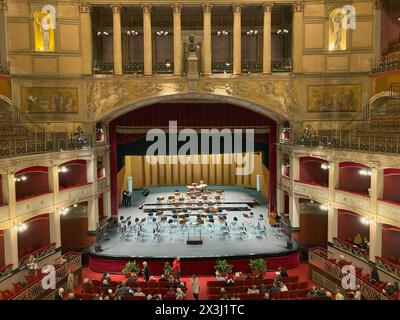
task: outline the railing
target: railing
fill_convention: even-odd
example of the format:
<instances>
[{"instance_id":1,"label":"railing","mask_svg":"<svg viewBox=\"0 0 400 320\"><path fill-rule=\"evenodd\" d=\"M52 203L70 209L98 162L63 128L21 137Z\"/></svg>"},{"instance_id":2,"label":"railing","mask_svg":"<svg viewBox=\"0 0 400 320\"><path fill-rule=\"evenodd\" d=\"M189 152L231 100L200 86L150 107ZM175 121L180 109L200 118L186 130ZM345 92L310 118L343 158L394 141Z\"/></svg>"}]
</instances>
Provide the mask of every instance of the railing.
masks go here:
<instances>
[{"instance_id":1,"label":"railing","mask_svg":"<svg viewBox=\"0 0 400 320\"><path fill-rule=\"evenodd\" d=\"M144 70L144 64L142 63L127 63L123 64L123 73L126 74L143 74Z\"/></svg>"},{"instance_id":2,"label":"railing","mask_svg":"<svg viewBox=\"0 0 400 320\"><path fill-rule=\"evenodd\" d=\"M9 75L10 74L9 70L4 68L1 66L0 67L0 75Z\"/></svg>"},{"instance_id":3,"label":"railing","mask_svg":"<svg viewBox=\"0 0 400 320\"><path fill-rule=\"evenodd\" d=\"M378 67L374 68L373 68L372 72L374 73L385 72L395 70L400 70L400 60L398 60L382 59Z\"/></svg>"},{"instance_id":4,"label":"railing","mask_svg":"<svg viewBox=\"0 0 400 320\"><path fill-rule=\"evenodd\" d=\"M212 73L232 73L233 71L233 67L231 62L212 62Z\"/></svg>"},{"instance_id":5,"label":"railing","mask_svg":"<svg viewBox=\"0 0 400 320\"><path fill-rule=\"evenodd\" d=\"M20 124L28 130L33 133L44 133L45 131L43 127L39 125L25 113L21 111L21 109L16 106L9 98L3 95L0 95L0 106L3 110L7 111L11 118L11 119Z\"/></svg>"},{"instance_id":6,"label":"railing","mask_svg":"<svg viewBox=\"0 0 400 320\"><path fill-rule=\"evenodd\" d=\"M292 70L292 63L291 59L273 59L271 64L272 72L291 72Z\"/></svg>"},{"instance_id":7,"label":"railing","mask_svg":"<svg viewBox=\"0 0 400 320\"><path fill-rule=\"evenodd\" d=\"M95 74L113 74L114 70L114 63L112 62L107 62L99 60L94 61L93 72Z\"/></svg>"},{"instance_id":8,"label":"railing","mask_svg":"<svg viewBox=\"0 0 400 320\"><path fill-rule=\"evenodd\" d=\"M314 248L309 250L308 260L309 264L310 264L333 277L337 282L337 284L341 284L341 282L345 274L342 273L342 267L329 260L335 257L331 252L321 248ZM363 279L356 277L356 284L360 285L361 295L367 300L387 300L389 299L380 289L376 288Z\"/></svg>"},{"instance_id":9,"label":"railing","mask_svg":"<svg viewBox=\"0 0 400 320\"><path fill-rule=\"evenodd\" d=\"M323 147L333 149L339 149L359 151L364 151L378 153L390 153L395 154L400 153L400 137L382 137L370 136L352 137L330 136L306 135L303 133L297 133L295 136L295 145L307 147Z\"/></svg>"},{"instance_id":10,"label":"railing","mask_svg":"<svg viewBox=\"0 0 400 320\"><path fill-rule=\"evenodd\" d=\"M27 155L51 152L57 152L65 150L81 150L90 148L93 144L91 135L83 135L81 138L85 139L85 142L74 134L62 133L49 133L45 134L34 134L28 139L17 139L5 141L0 141L0 158L8 158Z\"/></svg>"},{"instance_id":11,"label":"railing","mask_svg":"<svg viewBox=\"0 0 400 320\"><path fill-rule=\"evenodd\" d=\"M153 66L153 70L154 74L169 74L173 73L174 68L174 64L172 61L169 63L164 62L160 63L155 63Z\"/></svg>"},{"instance_id":12,"label":"railing","mask_svg":"<svg viewBox=\"0 0 400 320\"><path fill-rule=\"evenodd\" d=\"M338 248L342 250L351 254L368 262L369 260L369 251L356 246L349 242L340 239L334 238L333 239L333 245Z\"/></svg>"},{"instance_id":13,"label":"railing","mask_svg":"<svg viewBox=\"0 0 400 320\"><path fill-rule=\"evenodd\" d=\"M375 262L378 268L379 268L389 273L395 277L398 278L400 278L400 265L395 264L381 257L376 256L375 258Z\"/></svg>"},{"instance_id":14,"label":"railing","mask_svg":"<svg viewBox=\"0 0 400 320\"><path fill-rule=\"evenodd\" d=\"M82 267L81 253L70 252L62 256L62 265L56 267L56 283L58 284L66 281L68 276L69 271L74 271ZM24 290L11 299L14 300L34 300L40 297L47 291L52 289L43 289L42 282L43 277L41 277Z\"/></svg>"},{"instance_id":15,"label":"railing","mask_svg":"<svg viewBox=\"0 0 400 320\"><path fill-rule=\"evenodd\" d=\"M242 61L241 67L241 71L243 74L246 73L262 73L262 63L258 61Z\"/></svg>"},{"instance_id":16,"label":"railing","mask_svg":"<svg viewBox=\"0 0 400 320\"><path fill-rule=\"evenodd\" d=\"M31 255L38 261L52 254L56 251L56 243L52 243L32 252L24 256L19 259L19 269L23 269L27 266L29 258Z\"/></svg>"},{"instance_id":17,"label":"railing","mask_svg":"<svg viewBox=\"0 0 400 320\"><path fill-rule=\"evenodd\" d=\"M1 268L0 269L0 280L4 279L5 278L11 274L12 274L12 270L13 264L9 264L7 265L6 265Z\"/></svg>"}]
</instances>

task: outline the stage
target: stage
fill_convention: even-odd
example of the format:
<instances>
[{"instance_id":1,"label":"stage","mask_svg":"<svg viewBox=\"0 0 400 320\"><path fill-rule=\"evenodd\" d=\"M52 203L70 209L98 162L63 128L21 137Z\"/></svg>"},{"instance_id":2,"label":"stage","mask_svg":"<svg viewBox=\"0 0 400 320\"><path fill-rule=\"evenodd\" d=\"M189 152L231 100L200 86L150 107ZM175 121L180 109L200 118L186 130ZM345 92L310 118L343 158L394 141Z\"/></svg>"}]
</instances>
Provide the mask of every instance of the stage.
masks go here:
<instances>
[{"instance_id":1,"label":"stage","mask_svg":"<svg viewBox=\"0 0 400 320\"><path fill-rule=\"evenodd\" d=\"M183 205L171 204L166 200L178 190L184 195L187 186L174 186L170 187L149 188L150 193L147 197L143 196L141 190L133 192L132 206L127 208L120 208L119 216L131 217L132 222L136 219L142 221L143 231L139 236L133 232L128 236L124 236L116 230L110 230L101 240L101 252L95 252L94 245L90 248L90 268L94 271L120 272L127 260L146 261L153 261L153 268L161 270L163 262L179 256L184 264L190 262L194 265L201 263L201 274L213 273L209 260L214 264L217 257L225 258L240 264L241 269L247 268L249 258L265 257L269 270L281 265L288 268L296 266L298 262L298 251L297 244L293 241L293 248L287 248L287 237L279 227L273 227L268 224L267 200L256 190L239 187L231 187L209 186L210 190L223 189L223 194L219 202L210 203L211 208L215 208L214 212L203 212L203 204L194 199L192 204L189 198L182 200ZM178 214L185 219L185 223L176 223L176 227L171 224L173 217ZM159 234L156 238L153 232L155 221L162 221ZM188 236L201 240L202 244L187 245ZM184 208L183 212L176 213L177 209ZM198 219L203 220L203 224L198 225ZM198 216L202 211L202 219Z\"/></svg>"}]
</instances>

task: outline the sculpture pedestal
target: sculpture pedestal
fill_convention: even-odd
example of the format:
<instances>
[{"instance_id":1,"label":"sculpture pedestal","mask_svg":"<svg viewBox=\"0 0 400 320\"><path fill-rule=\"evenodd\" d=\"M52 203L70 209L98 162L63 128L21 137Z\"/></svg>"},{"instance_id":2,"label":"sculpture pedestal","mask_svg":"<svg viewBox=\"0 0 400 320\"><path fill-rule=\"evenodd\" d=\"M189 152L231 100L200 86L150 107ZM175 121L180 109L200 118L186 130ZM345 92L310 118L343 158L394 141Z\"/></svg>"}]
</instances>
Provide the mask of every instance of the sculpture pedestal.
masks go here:
<instances>
[{"instance_id":1,"label":"sculpture pedestal","mask_svg":"<svg viewBox=\"0 0 400 320\"><path fill-rule=\"evenodd\" d=\"M198 65L198 58L196 53L195 52L191 52L188 54L187 61L187 77L189 80L193 79L197 79L199 78Z\"/></svg>"}]
</instances>

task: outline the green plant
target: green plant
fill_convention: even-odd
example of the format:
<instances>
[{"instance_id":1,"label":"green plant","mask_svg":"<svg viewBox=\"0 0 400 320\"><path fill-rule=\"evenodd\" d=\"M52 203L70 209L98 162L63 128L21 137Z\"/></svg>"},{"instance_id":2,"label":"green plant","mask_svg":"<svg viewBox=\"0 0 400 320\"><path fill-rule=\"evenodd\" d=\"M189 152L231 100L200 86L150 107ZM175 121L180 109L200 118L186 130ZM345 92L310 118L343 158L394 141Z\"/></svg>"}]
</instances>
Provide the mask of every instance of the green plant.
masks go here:
<instances>
[{"instance_id":1,"label":"green plant","mask_svg":"<svg viewBox=\"0 0 400 320\"><path fill-rule=\"evenodd\" d=\"M170 276L168 275L172 274L172 267L169 262L165 262L164 267L164 275L166 276Z\"/></svg>"},{"instance_id":2,"label":"green plant","mask_svg":"<svg viewBox=\"0 0 400 320\"><path fill-rule=\"evenodd\" d=\"M233 266L230 264L224 259L217 259L216 262L215 268L217 272L222 273L230 274L232 271Z\"/></svg>"},{"instance_id":3,"label":"green plant","mask_svg":"<svg viewBox=\"0 0 400 320\"><path fill-rule=\"evenodd\" d=\"M137 273L141 270L140 269L136 262L137 261L128 261L125 265L124 269L123 270L124 274Z\"/></svg>"},{"instance_id":4,"label":"green plant","mask_svg":"<svg viewBox=\"0 0 400 320\"><path fill-rule=\"evenodd\" d=\"M263 277L266 271L267 270L265 261L263 258L259 258L259 259L250 260L250 268L252 271L254 275L255 272L258 276L262 276Z\"/></svg>"}]
</instances>

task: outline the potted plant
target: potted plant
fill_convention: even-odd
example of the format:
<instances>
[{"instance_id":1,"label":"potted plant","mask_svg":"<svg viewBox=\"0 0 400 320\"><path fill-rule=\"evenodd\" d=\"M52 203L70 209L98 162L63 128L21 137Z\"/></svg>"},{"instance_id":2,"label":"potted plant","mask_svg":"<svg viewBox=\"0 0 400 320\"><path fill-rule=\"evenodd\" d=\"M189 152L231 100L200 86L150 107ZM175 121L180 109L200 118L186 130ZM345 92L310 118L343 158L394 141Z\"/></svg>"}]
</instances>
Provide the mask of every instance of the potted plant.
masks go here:
<instances>
[{"instance_id":1,"label":"potted plant","mask_svg":"<svg viewBox=\"0 0 400 320\"><path fill-rule=\"evenodd\" d=\"M263 258L259 258L259 259L250 260L250 268L255 278L263 278L266 271L267 270L265 261Z\"/></svg>"},{"instance_id":2,"label":"potted plant","mask_svg":"<svg viewBox=\"0 0 400 320\"><path fill-rule=\"evenodd\" d=\"M217 259L216 262L215 268L217 272L221 274L223 276L225 276L231 273L232 271L233 265L229 264L225 259Z\"/></svg>"},{"instance_id":3,"label":"potted plant","mask_svg":"<svg viewBox=\"0 0 400 320\"><path fill-rule=\"evenodd\" d=\"M137 265L136 261L128 261L125 265L124 269L122 270L125 275L126 278L128 278L132 273L137 274L140 270L139 266Z\"/></svg>"},{"instance_id":4,"label":"potted plant","mask_svg":"<svg viewBox=\"0 0 400 320\"><path fill-rule=\"evenodd\" d=\"M168 279L168 278L172 273L173 269L172 271L172 267L169 262L165 262L164 267L164 274L167 279Z\"/></svg>"}]
</instances>

